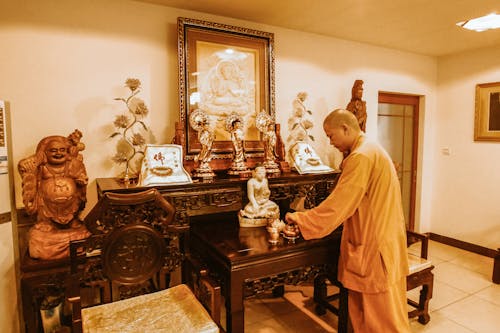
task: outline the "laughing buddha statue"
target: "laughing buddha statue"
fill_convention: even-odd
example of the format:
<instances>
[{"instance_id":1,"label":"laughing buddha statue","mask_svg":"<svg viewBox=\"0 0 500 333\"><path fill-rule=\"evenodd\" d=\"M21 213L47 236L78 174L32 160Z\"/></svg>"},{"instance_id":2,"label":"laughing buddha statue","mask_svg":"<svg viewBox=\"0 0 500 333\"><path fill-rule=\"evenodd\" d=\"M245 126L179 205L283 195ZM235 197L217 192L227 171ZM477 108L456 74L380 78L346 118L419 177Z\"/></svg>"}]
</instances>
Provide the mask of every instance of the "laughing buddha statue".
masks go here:
<instances>
[{"instance_id":1,"label":"laughing buddha statue","mask_svg":"<svg viewBox=\"0 0 500 333\"><path fill-rule=\"evenodd\" d=\"M58 136L52 136L46 137L39 142L35 154L20 161L17 167L22 178L23 201L26 211L30 215L36 215L35 225L30 229L28 243L29 253L32 258L48 260L63 258L69 256L69 241L87 238L90 234L79 218L79 214L85 206L86 200L86 188L88 180L81 152L85 146L79 141L82 135L80 131L76 130L68 137Z\"/></svg>"}]
</instances>

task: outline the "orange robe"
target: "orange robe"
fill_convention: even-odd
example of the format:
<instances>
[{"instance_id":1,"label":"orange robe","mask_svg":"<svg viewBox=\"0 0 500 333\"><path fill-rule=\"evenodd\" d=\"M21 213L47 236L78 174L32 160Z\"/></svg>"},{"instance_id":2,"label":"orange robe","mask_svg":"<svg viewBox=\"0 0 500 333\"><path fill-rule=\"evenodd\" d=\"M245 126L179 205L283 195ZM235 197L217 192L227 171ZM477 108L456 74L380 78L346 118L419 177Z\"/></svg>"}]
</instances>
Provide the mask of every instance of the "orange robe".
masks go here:
<instances>
[{"instance_id":1,"label":"orange robe","mask_svg":"<svg viewBox=\"0 0 500 333\"><path fill-rule=\"evenodd\" d=\"M399 182L392 161L386 152L377 144L366 140L363 134L360 134L349 154L342 163L343 171L333 192L318 206L307 211L293 213L292 218L297 222L304 239L321 238L329 234L344 222L338 270L338 279L349 291L349 302L360 302L360 298L354 299L350 296L357 294L369 294L398 301L390 306L376 309L380 316L379 321L390 321L395 318L397 328L394 332L409 332L406 304L406 284L401 283L408 273L408 264L406 242L406 231ZM364 319L363 307L370 307L370 303L364 300L362 304L349 304L349 311L354 328L359 327L354 321L363 321L363 327L381 327L380 322L366 325L365 321L375 320L372 316ZM369 332L374 330L359 328L357 332ZM392 328L383 332L392 332ZM388 308L395 308L390 312ZM388 318L384 318L384 312Z\"/></svg>"}]
</instances>

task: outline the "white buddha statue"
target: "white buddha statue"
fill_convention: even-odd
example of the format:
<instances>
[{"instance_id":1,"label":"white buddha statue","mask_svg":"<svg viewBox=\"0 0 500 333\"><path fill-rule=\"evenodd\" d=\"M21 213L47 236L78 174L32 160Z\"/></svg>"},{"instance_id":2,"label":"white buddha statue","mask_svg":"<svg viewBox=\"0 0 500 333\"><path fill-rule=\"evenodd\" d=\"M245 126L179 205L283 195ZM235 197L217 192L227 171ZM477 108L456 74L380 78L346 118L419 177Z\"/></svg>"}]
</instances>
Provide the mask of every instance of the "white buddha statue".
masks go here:
<instances>
[{"instance_id":1,"label":"white buddha statue","mask_svg":"<svg viewBox=\"0 0 500 333\"><path fill-rule=\"evenodd\" d=\"M247 181L247 192L249 203L239 212L240 224L242 226L266 226L270 220L279 219L279 208L277 204L270 200L270 191L268 185L268 181L266 177L266 168L263 166L257 166L253 173L253 177Z\"/></svg>"}]
</instances>

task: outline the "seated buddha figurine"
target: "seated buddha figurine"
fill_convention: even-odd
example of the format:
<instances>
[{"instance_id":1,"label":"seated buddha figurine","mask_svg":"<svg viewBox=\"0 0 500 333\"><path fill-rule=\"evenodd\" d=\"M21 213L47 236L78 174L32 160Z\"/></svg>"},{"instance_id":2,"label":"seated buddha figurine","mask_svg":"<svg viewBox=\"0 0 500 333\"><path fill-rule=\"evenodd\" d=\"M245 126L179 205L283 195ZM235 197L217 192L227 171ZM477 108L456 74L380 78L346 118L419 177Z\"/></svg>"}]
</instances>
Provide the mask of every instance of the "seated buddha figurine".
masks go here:
<instances>
[{"instance_id":1,"label":"seated buddha figurine","mask_svg":"<svg viewBox=\"0 0 500 333\"><path fill-rule=\"evenodd\" d=\"M80 142L81 132L77 130L67 137L59 136L52 136L46 137L39 142L35 154L19 161L18 169L22 178L23 200L26 211L29 215L36 215L36 224L30 229L28 243L29 253L32 258L48 260L61 258L69 256L69 241L87 238L91 234L81 222L79 215L85 206L86 200L86 188L88 179L83 161L83 157L79 152L84 149L84 145Z\"/></svg>"},{"instance_id":2,"label":"seated buddha figurine","mask_svg":"<svg viewBox=\"0 0 500 333\"><path fill-rule=\"evenodd\" d=\"M257 166L254 170L252 178L247 181L247 194L249 202L239 213L240 226L248 227L255 226L266 226L268 222L279 218L279 209L278 205L269 199L271 194L266 176L266 168L263 166Z\"/></svg>"}]
</instances>

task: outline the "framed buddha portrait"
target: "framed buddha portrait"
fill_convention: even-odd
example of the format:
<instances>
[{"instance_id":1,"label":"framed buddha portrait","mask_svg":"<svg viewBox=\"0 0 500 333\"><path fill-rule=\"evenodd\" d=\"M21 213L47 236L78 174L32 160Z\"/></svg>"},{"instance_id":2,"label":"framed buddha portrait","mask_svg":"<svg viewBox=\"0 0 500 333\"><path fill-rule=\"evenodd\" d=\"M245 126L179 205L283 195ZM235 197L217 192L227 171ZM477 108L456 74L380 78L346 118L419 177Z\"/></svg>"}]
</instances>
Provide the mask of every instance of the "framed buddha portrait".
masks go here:
<instances>
[{"instance_id":1,"label":"framed buddha portrait","mask_svg":"<svg viewBox=\"0 0 500 333\"><path fill-rule=\"evenodd\" d=\"M230 135L225 126L226 119L231 115L237 114L242 121L247 158L259 158L263 153L263 146L260 133L255 124L256 116L263 110L275 120L274 95L274 34L235 26L186 18L178 18L178 50L180 118L178 128L181 133L183 143L185 151L185 163L189 165L201 148L196 131L189 126L189 117L191 113L200 111L207 115L210 127L215 136L212 149L214 156L212 163L215 170L225 169L229 165L232 154Z\"/></svg>"}]
</instances>

